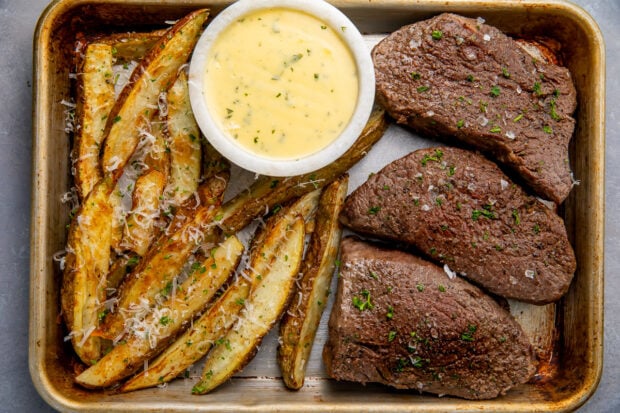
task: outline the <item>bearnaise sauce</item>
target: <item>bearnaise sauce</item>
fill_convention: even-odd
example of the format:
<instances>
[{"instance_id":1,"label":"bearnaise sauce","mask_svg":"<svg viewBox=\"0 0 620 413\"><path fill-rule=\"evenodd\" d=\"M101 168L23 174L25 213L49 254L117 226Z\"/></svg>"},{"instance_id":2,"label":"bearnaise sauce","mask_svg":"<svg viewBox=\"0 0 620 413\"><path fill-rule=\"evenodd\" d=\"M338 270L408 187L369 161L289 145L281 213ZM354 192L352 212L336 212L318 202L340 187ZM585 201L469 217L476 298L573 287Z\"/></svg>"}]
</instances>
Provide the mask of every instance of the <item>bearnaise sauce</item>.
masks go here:
<instances>
[{"instance_id":1,"label":"bearnaise sauce","mask_svg":"<svg viewBox=\"0 0 620 413\"><path fill-rule=\"evenodd\" d=\"M347 125L355 109L359 92L358 78L355 61L351 52L335 30L317 18L303 12L284 8L257 10L232 23L219 35L210 51L205 75L204 92L210 112L222 130L244 148L260 156L277 159L297 159L318 152L335 140Z\"/></svg>"}]
</instances>

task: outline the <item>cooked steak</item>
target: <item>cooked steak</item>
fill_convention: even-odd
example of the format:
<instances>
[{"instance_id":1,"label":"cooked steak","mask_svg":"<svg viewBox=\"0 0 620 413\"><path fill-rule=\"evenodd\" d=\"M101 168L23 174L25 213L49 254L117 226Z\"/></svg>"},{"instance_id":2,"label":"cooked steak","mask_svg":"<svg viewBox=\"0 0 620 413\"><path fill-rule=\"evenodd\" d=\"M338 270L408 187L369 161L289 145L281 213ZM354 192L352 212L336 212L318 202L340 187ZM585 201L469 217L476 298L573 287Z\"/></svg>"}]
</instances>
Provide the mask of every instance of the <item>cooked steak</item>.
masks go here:
<instances>
[{"instance_id":1,"label":"cooked steak","mask_svg":"<svg viewBox=\"0 0 620 413\"><path fill-rule=\"evenodd\" d=\"M449 279L440 267L404 252L382 249L351 238L345 238L341 245L342 263L336 298L329 322L329 336L323 354L328 374L335 379L365 383L376 382L399 388L415 389L432 393L453 395L469 399L487 399L503 394L509 389L528 380L535 370L533 351L526 335L509 313L476 287L459 278Z\"/></svg>"},{"instance_id":2,"label":"cooked steak","mask_svg":"<svg viewBox=\"0 0 620 413\"><path fill-rule=\"evenodd\" d=\"M576 106L576 92L567 69L533 57L515 41L498 30L479 21L451 14L443 14L431 19L403 27L387 37L374 48L372 54L375 66L378 100L398 123L406 124L424 134L458 139L478 149L492 153L493 157L519 174L532 189L542 197L561 204L573 187L568 158L568 145L573 133L575 122L571 116Z\"/></svg>"},{"instance_id":3,"label":"cooked steak","mask_svg":"<svg viewBox=\"0 0 620 413\"><path fill-rule=\"evenodd\" d=\"M477 153L457 148L443 147L421 149L393 162L371 177L348 197L340 217L344 224L359 232L412 244L429 258L440 262L498 295L537 304L549 303L558 299L567 291L576 267L574 253L568 240L563 220L535 197L527 195L519 186L510 181L495 164Z\"/></svg>"}]
</instances>

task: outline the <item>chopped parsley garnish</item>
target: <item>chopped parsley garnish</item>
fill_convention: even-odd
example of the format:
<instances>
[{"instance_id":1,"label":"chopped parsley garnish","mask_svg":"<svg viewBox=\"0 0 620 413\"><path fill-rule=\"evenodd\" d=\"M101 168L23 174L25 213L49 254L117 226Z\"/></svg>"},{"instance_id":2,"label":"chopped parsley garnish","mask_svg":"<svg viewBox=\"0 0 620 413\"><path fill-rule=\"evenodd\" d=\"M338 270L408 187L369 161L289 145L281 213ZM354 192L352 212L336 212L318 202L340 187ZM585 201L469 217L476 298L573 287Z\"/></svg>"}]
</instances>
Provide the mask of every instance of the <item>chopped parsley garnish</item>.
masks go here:
<instances>
[{"instance_id":1,"label":"chopped parsley garnish","mask_svg":"<svg viewBox=\"0 0 620 413\"><path fill-rule=\"evenodd\" d=\"M458 129L462 128L464 125L464 119L463 121L462 119L457 121L456 125Z\"/></svg>"},{"instance_id":2,"label":"chopped parsley garnish","mask_svg":"<svg viewBox=\"0 0 620 413\"><path fill-rule=\"evenodd\" d=\"M397 332L392 330L393 331L389 331L388 336L388 342L392 342L395 338L397 334Z\"/></svg>"},{"instance_id":3,"label":"chopped parsley garnish","mask_svg":"<svg viewBox=\"0 0 620 413\"><path fill-rule=\"evenodd\" d=\"M517 209L513 209L512 214L512 216L514 220L515 225L520 225L520 218L519 213Z\"/></svg>"},{"instance_id":4,"label":"chopped parsley garnish","mask_svg":"<svg viewBox=\"0 0 620 413\"><path fill-rule=\"evenodd\" d=\"M520 113L520 114L516 116L513 120L514 123L515 121L515 123L521 120L523 117L524 116L523 113Z\"/></svg>"},{"instance_id":5,"label":"chopped parsley garnish","mask_svg":"<svg viewBox=\"0 0 620 413\"><path fill-rule=\"evenodd\" d=\"M491 89L490 92L490 96L494 97L498 97L500 95L501 91L500 87L498 85L494 85Z\"/></svg>"},{"instance_id":6,"label":"chopped parsley garnish","mask_svg":"<svg viewBox=\"0 0 620 413\"><path fill-rule=\"evenodd\" d=\"M363 290L361 293L361 297L357 296L353 296L352 301L354 306L361 311L374 308L374 306L371 302L370 292L367 290Z\"/></svg>"},{"instance_id":7,"label":"chopped parsley garnish","mask_svg":"<svg viewBox=\"0 0 620 413\"><path fill-rule=\"evenodd\" d=\"M392 319L393 319L394 314L394 310L392 306L388 306L387 312L386 314L386 318L391 320Z\"/></svg>"},{"instance_id":8,"label":"chopped parsley garnish","mask_svg":"<svg viewBox=\"0 0 620 413\"><path fill-rule=\"evenodd\" d=\"M373 206L368 210L368 214L372 215L376 215L381 209L381 207L379 206Z\"/></svg>"},{"instance_id":9,"label":"chopped parsley garnish","mask_svg":"<svg viewBox=\"0 0 620 413\"><path fill-rule=\"evenodd\" d=\"M500 133L501 131L501 127L497 126L495 126L489 130L491 131L489 132L494 133Z\"/></svg>"},{"instance_id":10,"label":"chopped parsley garnish","mask_svg":"<svg viewBox=\"0 0 620 413\"><path fill-rule=\"evenodd\" d=\"M441 285L438 285L438 290L441 292L445 292L446 290L446 289L443 285L439 284Z\"/></svg>"},{"instance_id":11,"label":"chopped parsley garnish","mask_svg":"<svg viewBox=\"0 0 620 413\"><path fill-rule=\"evenodd\" d=\"M473 82L474 80L474 76L470 74L470 75L467 76L466 80L469 82Z\"/></svg>"},{"instance_id":12,"label":"chopped parsley garnish","mask_svg":"<svg viewBox=\"0 0 620 413\"><path fill-rule=\"evenodd\" d=\"M171 323L173 321L167 316L162 316L159 321L160 321L160 325L161 323L164 327L165 326Z\"/></svg>"},{"instance_id":13,"label":"chopped parsley garnish","mask_svg":"<svg viewBox=\"0 0 620 413\"><path fill-rule=\"evenodd\" d=\"M507 69L508 68L502 67L502 73L503 77L508 79L509 77L510 79L510 74Z\"/></svg>"},{"instance_id":14,"label":"chopped parsley garnish","mask_svg":"<svg viewBox=\"0 0 620 413\"><path fill-rule=\"evenodd\" d=\"M413 80L417 80L421 79L421 77L420 73L416 72L411 72L411 76Z\"/></svg>"},{"instance_id":15,"label":"chopped parsley garnish","mask_svg":"<svg viewBox=\"0 0 620 413\"><path fill-rule=\"evenodd\" d=\"M442 31L438 30L434 30L431 35L434 40L438 40L442 39L443 35Z\"/></svg>"},{"instance_id":16,"label":"chopped parsley garnish","mask_svg":"<svg viewBox=\"0 0 620 413\"><path fill-rule=\"evenodd\" d=\"M435 149L434 153L436 154L434 156L426 154L424 156L421 162L423 166L426 166L427 162L430 161L440 162L441 159L443 155L443 152L439 149Z\"/></svg>"},{"instance_id":17,"label":"chopped parsley garnish","mask_svg":"<svg viewBox=\"0 0 620 413\"><path fill-rule=\"evenodd\" d=\"M538 96L542 95L541 86L539 82L535 82L533 88L534 93Z\"/></svg>"},{"instance_id":18,"label":"chopped parsley garnish","mask_svg":"<svg viewBox=\"0 0 620 413\"><path fill-rule=\"evenodd\" d=\"M467 330L461 334L461 339L464 341L472 342L475 340L473 336L477 329L477 326L472 324L468 324Z\"/></svg>"},{"instance_id":19,"label":"chopped parsley garnish","mask_svg":"<svg viewBox=\"0 0 620 413\"><path fill-rule=\"evenodd\" d=\"M540 228L539 224L535 224L533 228L533 232L536 234L539 234L540 232Z\"/></svg>"},{"instance_id":20,"label":"chopped parsley garnish","mask_svg":"<svg viewBox=\"0 0 620 413\"><path fill-rule=\"evenodd\" d=\"M419 292L423 292L425 288L425 286L423 284L419 283L416 286L416 287Z\"/></svg>"},{"instance_id":21,"label":"chopped parsley garnish","mask_svg":"<svg viewBox=\"0 0 620 413\"><path fill-rule=\"evenodd\" d=\"M548 134L552 134L553 132L552 127L549 125L544 125L543 127L543 131Z\"/></svg>"},{"instance_id":22,"label":"chopped parsley garnish","mask_svg":"<svg viewBox=\"0 0 620 413\"><path fill-rule=\"evenodd\" d=\"M416 89L418 93L422 93L427 91L431 88L428 86L421 86Z\"/></svg>"},{"instance_id":23,"label":"chopped parsley garnish","mask_svg":"<svg viewBox=\"0 0 620 413\"><path fill-rule=\"evenodd\" d=\"M449 176L453 176L455 173L455 169L457 169L453 166L449 166L447 174Z\"/></svg>"},{"instance_id":24,"label":"chopped parsley garnish","mask_svg":"<svg viewBox=\"0 0 620 413\"><path fill-rule=\"evenodd\" d=\"M495 213L487 209L477 210L479 209L474 209L472 212L472 220L476 221L478 220L480 216L482 216L488 219L496 219L496 217Z\"/></svg>"}]
</instances>

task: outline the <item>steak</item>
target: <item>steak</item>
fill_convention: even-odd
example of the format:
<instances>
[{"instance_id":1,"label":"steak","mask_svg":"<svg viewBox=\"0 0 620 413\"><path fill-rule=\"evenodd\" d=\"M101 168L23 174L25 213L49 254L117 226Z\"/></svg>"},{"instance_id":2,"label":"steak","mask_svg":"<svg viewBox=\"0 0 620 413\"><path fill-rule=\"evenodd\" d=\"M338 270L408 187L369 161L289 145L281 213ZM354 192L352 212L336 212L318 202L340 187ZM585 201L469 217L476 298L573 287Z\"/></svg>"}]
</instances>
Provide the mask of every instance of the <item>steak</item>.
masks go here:
<instances>
[{"instance_id":1,"label":"steak","mask_svg":"<svg viewBox=\"0 0 620 413\"><path fill-rule=\"evenodd\" d=\"M567 291L576 267L574 253L568 240L565 227L561 218L536 198L527 194L507 177L494 163L477 153L458 148L442 147L421 149L389 164L348 196L340 217L342 223L359 232L387 239L402 241L413 245L429 258L446 265L447 273L458 272L495 294L536 304L543 304L556 301Z\"/></svg>"},{"instance_id":2,"label":"steak","mask_svg":"<svg viewBox=\"0 0 620 413\"><path fill-rule=\"evenodd\" d=\"M514 171L541 197L560 203L567 197L573 185L568 156L568 145L573 133L575 122L571 115L576 107L576 92L567 69L531 56L520 44L493 27L483 24L479 21L452 14L442 14L431 19L403 27L387 37L374 48L372 54L375 67L378 100L398 123L405 124L423 134L435 137L454 138L475 148L492 154L494 158Z\"/></svg>"},{"instance_id":3,"label":"steak","mask_svg":"<svg viewBox=\"0 0 620 413\"><path fill-rule=\"evenodd\" d=\"M528 380L534 372L534 354L527 336L509 312L475 286L459 278L449 279L440 267L404 252L380 248L349 237L344 239L341 246L342 263L335 302L329 321L329 337L322 353L328 374L338 380L382 383L401 389L413 389L432 393L452 395L468 399L486 399L505 394L507 390Z\"/></svg>"}]
</instances>

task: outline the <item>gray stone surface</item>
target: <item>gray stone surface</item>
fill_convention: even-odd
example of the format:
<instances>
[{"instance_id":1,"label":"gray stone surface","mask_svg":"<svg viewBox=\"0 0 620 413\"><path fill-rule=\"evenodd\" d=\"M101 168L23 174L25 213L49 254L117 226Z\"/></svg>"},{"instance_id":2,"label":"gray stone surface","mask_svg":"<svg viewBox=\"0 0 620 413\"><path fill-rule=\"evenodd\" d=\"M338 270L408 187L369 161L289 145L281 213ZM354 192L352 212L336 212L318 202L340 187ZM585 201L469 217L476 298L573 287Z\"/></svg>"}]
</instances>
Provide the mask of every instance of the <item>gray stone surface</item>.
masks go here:
<instances>
[{"instance_id":1,"label":"gray stone surface","mask_svg":"<svg viewBox=\"0 0 620 413\"><path fill-rule=\"evenodd\" d=\"M48 0L0 0L0 99L1 103L0 120L0 350L0 412L42 412L51 410L39 396L32 385L28 369L29 231L31 148L32 40L37 19L48 3ZM603 377L596 393L580 410L580 412L620 412L620 307L620 278L616 274L620 269L620 159L620 77L615 73L620 67L620 0L577 0L574 2L585 8L599 24L604 34L607 50L607 71L606 202L607 208L605 242L605 360Z\"/></svg>"}]
</instances>

